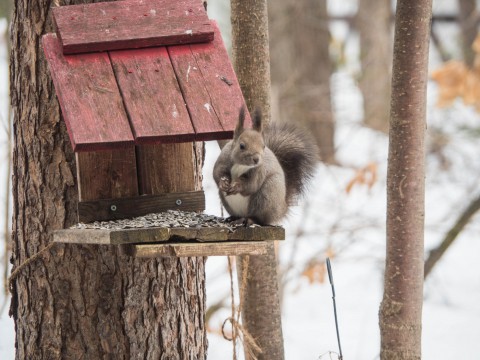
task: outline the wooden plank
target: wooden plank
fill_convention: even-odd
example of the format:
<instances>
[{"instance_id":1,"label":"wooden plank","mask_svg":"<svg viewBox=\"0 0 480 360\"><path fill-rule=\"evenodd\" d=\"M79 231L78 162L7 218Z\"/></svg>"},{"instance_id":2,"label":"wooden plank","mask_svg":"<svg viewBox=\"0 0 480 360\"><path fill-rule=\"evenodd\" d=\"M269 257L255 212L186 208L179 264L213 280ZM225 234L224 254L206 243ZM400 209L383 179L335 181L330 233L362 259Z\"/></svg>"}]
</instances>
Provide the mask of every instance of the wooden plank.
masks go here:
<instances>
[{"instance_id":1,"label":"wooden plank","mask_svg":"<svg viewBox=\"0 0 480 360\"><path fill-rule=\"evenodd\" d=\"M80 204L84 201L89 201L101 199L107 199L127 197L132 197L138 195L138 187L135 150L133 146L127 149L107 150L96 152L82 152L76 153L77 176L79 196L79 213L81 208ZM89 221L99 220L92 214ZM81 220L84 217L80 216Z\"/></svg>"},{"instance_id":2,"label":"wooden plank","mask_svg":"<svg viewBox=\"0 0 480 360\"><path fill-rule=\"evenodd\" d=\"M93 229L68 229L66 230L57 230L53 232L53 241L59 243L82 244L86 244L111 245L111 230Z\"/></svg>"},{"instance_id":3,"label":"wooden plank","mask_svg":"<svg viewBox=\"0 0 480 360\"><path fill-rule=\"evenodd\" d=\"M194 141L195 133L168 55L165 47L143 49L115 51L111 52L110 56L115 73L131 123L136 144L177 142Z\"/></svg>"},{"instance_id":4,"label":"wooden plank","mask_svg":"<svg viewBox=\"0 0 480 360\"><path fill-rule=\"evenodd\" d=\"M147 243L151 244L178 241L186 241L198 244L202 243L206 244L211 242L216 243L224 242L229 243L244 243L278 240L285 239L280 235L284 234L284 229L280 227L255 227L246 232L245 229L237 228L234 232L230 232L228 228L215 227L189 228L145 227L147 228L111 229L113 230L99 229L73 229L59 230L54 232L54 241L59 242L66 243L112 245L131 244L143 244Z\"/></svg>"},{"instance_id":5,"label":"wooden plank","mask_svg":"<svg viewBox=\"0 0 480 360\"><path fill-rule=\"evenodd\" d=\"M203 242L207 242L211 241L215 242L224 241L256 241L279 240L285 240L285 229L282 227L264 226L262 227L238 227L233 232L226 228L218 228L214 227L208 228L174 228L170 229L170 235L171 239L178 238L185 240L194 240Z\"/></svg>"},{"instance_id":6,"label":"wooden plank","mask_svg":"<svg viewBox=\"0 0 480 360\"><path fill-rule=\"evenodd\" d=\"M133 137L109 58L106 53L87 54L71 56L63 56L60 44L55 34L46 34L42 39L45 54L49 64L50 71L74 151L85 151L127 147L133 145Z\"/></svg>"},{"instance_id":7,"label":"wooden plank","mask_svg":"<svg viewBox=\"0 0 480 360\"><path fill-rule=\"evenodd\" d=\"M212 20L215 31L214 42L208 43L168 47L169 54L173 65L196 131L198 140L217 140L231 138L238 119L239 110L241 106L246 106L238 81L230 61L218 27ZM251 126L250 116L247 111L246 118L246 126Z\"/></svg>"},{"instance_id":8,"label":"wooden plank","mask_svg":"<svg viewBox=\"0 0 480 360\"><path fill-rule=\"evenodd\" d=\"M105 2L90 4L54 7L53 15L58 35L62 42L64 54L136 48L212 41L214 36L212 26L200 0L183 0L179 1L163 0L131 0L129 1Z\"/></svg>"},{"instance_id":9,"label":"wooden plank","mask_svg":"<svg viewBox=\"0 0 480 360\"><path fill-rule=\"evenodd\" d=\"M129 218L144 215L151 213L156 213L172 209L187 211L203 211L205 207L205 196L203 191L190 191L192 192L172 193L166 193L154 195L146 195L128 198L106 199L101 199L93 201L82 201L78 203L79 221L87 223L89 222Z\"/></svg>"},{"instance_id":10,"label":"wooden plank","mask_svg":"<svg viewBox=\"0 0 480 360\"><path fill-rule=\"evenodd\" d=\"M139 243L155 243L167 241L170 237L169 230L168 228L143 228L141 229L132 229L116 230L111 232L110 236L110 240L111 244L118 245L124 244Z\"/></svg>"},{"instance_id":11,"label":"wooden plank","mask_svg":"<svg viewBox=\"0 0 480 360\"><path fill-rule=\"evenodd\" d=\"M217 228L213 227L211 228L206 227L202 228L171 228L169 231L171 240L194 240L202 242L214 241L215 242L228 240L229 230L225 228Z\"/></svg>"},{"instance_id":12,"label":"wooden plank","mask_svg":"<svg viewBox=\"0 0 480 360\"><path fill-rule=\"evenodd\" d=\"M253 227L240 227L236 228L234 232L228 234L228 239L231 240L241 241L262 240L285 240L285 228L278 226L257 226Z\"/></svg>"},{"instance_id":13,"label":"wooden plank","mask_svg":"<svg viewBox=\"0 0 480 360\"><path fill-rule=\"evenodd\" d=\"M53 236L54 242L66 243L85 244L112 245L117 245L137 243L157 243L169 240L170 236L169 229L156 227L157 228L125 229L120 230L98 229L70 229L54 231Z\"/></svg>"},{"instance_id":14,"label":"wooden plank","mask_svg":"<svg viewBox=\"0 0 480 360\"><path fill-rule=\"evenodd\" d=\"M133 245L131 253L133 257L143 258L166 257L187 257L210 256L228 256L251 255L262 255L266 253L267 243L263 242L225 242L221 243L205 243L201 244L187 243L152 245Z\"/></svg>"},{"instance_id":15,"label":"wooden plank","mask_svg":"<svg viewBox=\"0 0 480 360\"><path fill-rule=\"evenodd\" d=\"M195 177L195 161L193 147L192 143L176 143L170 144L143 145L136 147L139 186L140 194L158 194L170 192L186 192L201 188L201 181L198 175Z\"/></svg>"},{"instance_id":16,"label":"wooden plank","mask_svg":"<svg viewBox=\"0 0 480 360\"><path fill-rule=\"evenodd\" d=\"M213 23L215 34L214 41L210 43L198 44L192 44L190 47L205 80L206 86L211 97L212 103L215 110L221 121L224 131L228 132L228 138L231 138L238 120L239 109L243 106L247 108L240 86L221 36L217 23ZM251 126L251 120L249 112L247 110L245 120L245 126Z\"/></svg>"},{"instance_id":17,"label":"wooden plank","mask_svg":"<svg viewBox=\"0 0 480 360\"><path fill-rule=\"evenodd\" d=\"M190 46L171 46L167 48L184 98L195 130L197 140L208 140L220 138L224 138L229 134L223 134L224 130L220 120L216 112L210 95L206 87L205 80L192 52Z\"/></svg>"}]
</instances>

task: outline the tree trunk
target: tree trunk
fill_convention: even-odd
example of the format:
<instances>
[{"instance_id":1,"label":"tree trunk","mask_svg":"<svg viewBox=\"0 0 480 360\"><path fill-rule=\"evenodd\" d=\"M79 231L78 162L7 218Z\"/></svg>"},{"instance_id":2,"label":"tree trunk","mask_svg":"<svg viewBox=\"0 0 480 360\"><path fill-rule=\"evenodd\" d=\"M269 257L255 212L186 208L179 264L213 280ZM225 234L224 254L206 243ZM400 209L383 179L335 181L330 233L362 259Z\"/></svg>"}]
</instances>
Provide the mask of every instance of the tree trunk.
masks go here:
<instances>
[{"instance_id":1,"label":"tree trunk","mask_svg":"<svg viewBox=\"0 0 480 360\"><path fill-rule=\"evenodd\" d=\"M361 64L362 72L359 84L363 97L364 103L364 123L368 126L378 131L388 132L389 124L390 91L391 83L390 79L391 67L391 0L360 0L356 23L359 32L361 57Z\"/></svg>"},{"instance_id":2,"label":"tree trunk","mask_svg":"<svg viewBox=\"0 0 480 360\"><path fill-rule=\"evenodd\" d=\"M328 25L328 17L326 0L278 0L270 3L269 16L271 23L270 33L271 37L272 80L274 100L278 107L275 114L283 121L292 121L299 122L309 129L317 141L320 151L321 160L330 163L335 163L334 134L334 120L331 103L330 80L332 69L329 53L330 35Z\"/></svg>"},{"instance_id":3,"label":"tree trunk","mask_svg":"<svg viewBox=\"0 0 480 360\"><path fill-rule=\"evenodd\" d=\"M248 0L244 1L234 0L231 3L232 43L232 51L234 67L247 105L251 112L256 107L260 107L264 118L266 122L270 122L271 118L270 91L270 66L268 28L267 8L267 4L266 0Z\"/></svg>"},{"instance_id":4,"label":"tree trunk","mask_svg":"<svg viewBox=\"0 0 480 360\"><path fill-rule=\"evenodd\" d=\"M231 0L232 33L232 45L234 65L247 105L251 111L256 105L261 107L267 121L270 121L270 79L267 4L267 0ZM243 312L242 317L244 326L257 342L262 350L262 354L256 354L259 360L284 360L283 340L281 324L281 314L278 287L277 266L274 246L271 245L266 256L250 256L247 274L248 280L244 295ZM243 256L237 259L237 268L241 278L242 272ZM245 351L245 358L250 359L249 353Z\"/></svg>"},{"instance_id":5,"label":"tree trunk","mask_svg":"<svg viewBox=\"0 0 480 360\"><path fill-rule=\"evenodd\" d=\"M432 6L432 0L398 0L397 5L394 46L390 138L387 177L387 251L383 301L380 308L381 352L381 359L421 359L421 321L423 296L424 246L424 164L425 160L424 139L426 124L426 90L428 67L428 51Z\"/></svg>"},{"instance_id":6,"label":"tree trunk","mask_svg":"<svg viewBox=\"0 0 480 360\"><path fill-rule=\"evenodd\" d=\"M13 296L11 310L15 322L17 359L204 359L206 355L206 336L204 320L205 298L204 258L138 260L123 256L115 246L56 245L34 263L23 268L12 287ZM15 1L12 20L11 89L14 118L13 195L14 203L13 226L13 262L16 267L52 242L51 231L71 226L76 221L76 207L78 196L74 158L56 100L53 86L40 44L41 34L52 30L51 1ZM196 173L200 171L201 162L193 160L195 150L192 146L188 156L179 156L175 161L193 166ZM189 183L192 189L200 188L199 175ZM62 1L62 4L85 3L84 0Z\"/></svg>"},{"instance_id":7,"label":"tree trunk","mask_svg":"<svg viewBox=\"0 0 480 360\"><path fill-rule=\"evenodd\" d=\"M476 12L476 0L458 0L459 14L459 21L461 30L462 40L462 47L463 55L465 63L471 67L474 65L475 54L472 48L472 45L477 35L478 23L478 15Z\"/></svg>"}]
</instances>

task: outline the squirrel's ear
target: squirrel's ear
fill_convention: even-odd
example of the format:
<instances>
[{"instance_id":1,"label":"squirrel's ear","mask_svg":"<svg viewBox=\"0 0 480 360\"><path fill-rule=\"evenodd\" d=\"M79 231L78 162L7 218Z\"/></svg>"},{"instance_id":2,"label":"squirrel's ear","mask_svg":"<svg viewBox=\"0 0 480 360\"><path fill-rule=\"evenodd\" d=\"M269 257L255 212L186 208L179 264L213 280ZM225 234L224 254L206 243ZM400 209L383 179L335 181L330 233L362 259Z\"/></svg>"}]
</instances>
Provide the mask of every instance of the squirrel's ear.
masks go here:
<instances>
[{"instance_id":1,"label":"squirrel's ear","mask_svg":"<svg viewBox=\"0 0 480 360\"><path fill-rule=\"evenodd\" d=\"M256 108L254 112L253 119L252 118L253 126L253 130L255 130L261 133L263 129L262 116L261 110L258 108Z\"/></svg>"},{"instance_id":2,"label":"squirrel's ear","mask_svg":"<svg viewBox=\"0 0 480 360\"><path fill-rule=\"evenodd\" d=\"M237 139L244 130L245 111L245 109L243 105L240 109L238 121L237 125L234 132L234 139Z\"/></svg>"}]
</instances>

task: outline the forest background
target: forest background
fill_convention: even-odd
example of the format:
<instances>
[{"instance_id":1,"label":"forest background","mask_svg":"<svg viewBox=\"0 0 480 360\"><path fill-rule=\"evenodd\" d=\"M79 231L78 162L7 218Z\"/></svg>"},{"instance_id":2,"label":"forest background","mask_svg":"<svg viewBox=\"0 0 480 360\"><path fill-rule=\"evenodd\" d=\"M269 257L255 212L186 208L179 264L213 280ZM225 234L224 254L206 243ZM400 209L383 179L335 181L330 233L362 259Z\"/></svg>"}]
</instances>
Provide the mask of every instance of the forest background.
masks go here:
<instances>
[{"instance_id":1,"label":"forest background","mask_svg":"<svg viewBox=\"0 0 480 360\"><path fill-rule=\"evenodd\" d=\"M369 12L368 1L345 0L328 2L328 58L319 58L315 66L326 67L327 85L299 80L291 65L278 63L288 44L287 34L275 7L271 5L272 17L270 26L271 36L273 118L289 117L299 121L310 116L296 112L309 107L308 99L321 103L320 118L334 124L330 144L328 138L322 143L325 161L320 164L308 199L294 208L286 223L287 241L279 246L283 318L286 359L316 359L326 352L337 350L329 284L325 276L324 259L330 255L334 266L343 350L347 358L372 360L379 355L378 310L382 294L385 247L385 186L388 140L383 123L371 119L384 119L388 108L367 108L368 92L383 99L379 104L388 105L388 95L368 84L368 70L376 60L386 61L387 73L376 73L373 80L383 79L387 90L389 85L389 46L382 56L365 61L368 53L380 48L381 41L360 36L361 21L352 20L363 11ZM474 51L468 52L458 17L460 0L434 0L434 16L444 21L434 21L430 58L430 80L428 86L425 257L440 245L459 218L480 195L480 108L474 99L479 98L480 78L475 77ZM423 358L428 359L476 359L480 353L480 307L480 267L478 263L480 219L479 214L470 216L469 221L426 279L423 324ZM0 227L4 240L9 239L10 219L9 184L10 132L9 120L7 19L3 17L0 21ZM209 306L209 359L223 359L231 350L231 344L223 339L219 327L229 315L229 280L226 269L226 258L212 258L207 261L207 299ZM14 359L14 323L8 316L9 294L2 289L0 300L0 358ZM219 150L215 143L207 143L204 184L207 195L207 212L220 215L222 211L210 173ZM229 10L227 1L209 0L209 16L218 20L225 42L229 42ZM459 96L444 83L459 83L458 76L469 76L460 64L472 70L470 93ZM8 275L8 241L3 241L0 271ZM367 23L373 27L383 16L370 14ZM393 25L388 15L386 23ZM302 69L312 65L302 63ZM301 16L294 12L289 17ZM460 63L445 62L454 59Z\"/></svg>"}]
</instances>

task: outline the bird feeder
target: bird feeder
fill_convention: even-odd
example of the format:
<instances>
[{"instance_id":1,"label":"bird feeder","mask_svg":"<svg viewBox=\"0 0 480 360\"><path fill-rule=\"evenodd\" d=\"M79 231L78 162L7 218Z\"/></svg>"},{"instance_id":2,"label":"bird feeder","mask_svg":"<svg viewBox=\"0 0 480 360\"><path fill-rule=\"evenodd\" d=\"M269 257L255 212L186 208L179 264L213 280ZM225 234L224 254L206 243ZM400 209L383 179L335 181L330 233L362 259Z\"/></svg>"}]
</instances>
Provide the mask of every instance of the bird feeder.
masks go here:
<instances>
[{"instance_id":1,"label":"bird feeder","mask_svg":"<svg viewBox=\"0 0 480 360\"><path fill-rule=\"evenodd\" d=\"M200 0L169 1L165 0L131 0L56 7L52 10L57 33L46 34L42 40L44 50L72 147L76 157L79 200L78 207L79 222L88 223L137 217L169 210L202 212L205 207L205 193L195 188L192 161L196 161L193 142L232 138L240 107L246 105L217 25L208 18ZM267 240L284 239L284 230L280 227L259 227L238 229L158 226L146 228L141 227L124 229L80 228L59 230L54 233L54 241L70 243L127 244L130 254L141 257L164 256L194 256L260 254L265 252ZM191 159L190 164L177 160L185 155Z\"/></svg>"}]
</instances>

